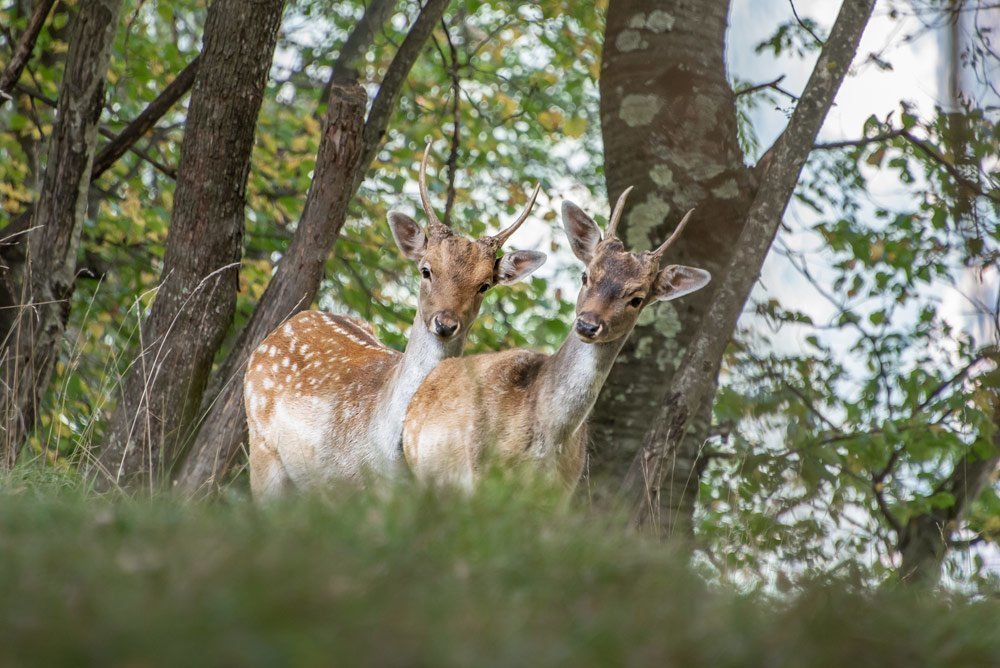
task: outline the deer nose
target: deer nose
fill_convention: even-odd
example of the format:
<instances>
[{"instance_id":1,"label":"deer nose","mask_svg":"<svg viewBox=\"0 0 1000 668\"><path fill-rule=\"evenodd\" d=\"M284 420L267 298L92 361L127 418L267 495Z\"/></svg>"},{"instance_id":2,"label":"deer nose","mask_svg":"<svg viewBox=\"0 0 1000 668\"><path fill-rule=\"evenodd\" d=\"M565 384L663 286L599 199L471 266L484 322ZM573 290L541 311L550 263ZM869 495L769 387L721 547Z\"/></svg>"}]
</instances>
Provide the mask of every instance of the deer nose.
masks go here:
<instances>
[{"instance_id":1,"label":"deer nose","mask_svg":"<svg viewBox=\"0 0 1000 668\"><path fill-rule=\"evenodd\" d=\"M583 339L594 339L602 329L602 324L592 322L591 319L582 314L576 319L575 326L576 331Z\"/></svg>"},{"instance_id":2,"label":"deer nose","mask_svg":"<svg viewBox=\"0 0 1000 668\"><path fill-rule=\"evenodd\" d=\"M455 335L460 330L460 324L449 312L441 312L436 314L432 319L432 329L434 334L441 338L449 338Z\"/></svg>"}]
</instances>

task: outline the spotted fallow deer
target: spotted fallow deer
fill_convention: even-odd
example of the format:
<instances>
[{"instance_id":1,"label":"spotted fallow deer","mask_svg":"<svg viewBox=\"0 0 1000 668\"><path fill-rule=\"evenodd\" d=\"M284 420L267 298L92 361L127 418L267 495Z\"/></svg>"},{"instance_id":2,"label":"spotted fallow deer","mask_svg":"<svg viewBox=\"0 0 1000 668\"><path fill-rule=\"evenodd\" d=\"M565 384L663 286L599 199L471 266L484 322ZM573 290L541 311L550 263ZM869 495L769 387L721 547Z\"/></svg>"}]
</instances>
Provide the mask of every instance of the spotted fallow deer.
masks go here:
<instances>
[{"instance_id":1,"label":"spotted fallow deer","mask_svg":"<svg viewBox=\"0 0 1000 668\"><path fill-rule=\"evenodd\" d=\"M574 331L552 356L526 350L512 350L444 361L428 376L410 402L404 424L403 444L405 460L418 479L472 488L488 462L521 463L537 470L572 489L580 478L585 464L586 420L611 367L644 308L654 301L675 299L704 287L711 280L708 271L678 265L660 266L663 255L691 217L689 211L669 239L654 251L628 252L614 233L631 187L618 200L603 239L596 223L574 204L565 201L561 214L572 251L586 266L576 308Z\"/></svg>"},{"instance_id":2,"label":"spotted fallow deer","mask_svg":"<svg viewBox=\"0 0 1000 668\"><path fill-rule=\"evenodd\" d=\"M360 481L368 475L393 477L402 467L401 434L405 409L421 381L443 359L460 355L470 327L478 313L485 293L496 284L510 284L528 275L546 260L543 252L516 251L497 257L498 251L528 217L540 188L536 187L523 211L511 225L495 235L471 241L458 235L439 220L432 207L426 185L426 150L419 170L419 191L428 226L424 230L407 215L390 211L389 222L394 239L405 256L417 263L421 276L417 314L403 354L382 344L368 324L357 318L314 311L298 313L267 337L249 359L244 382L249 431L249 454L252 492L256 498L344 480Z\"/></svg>"}]
</instances>

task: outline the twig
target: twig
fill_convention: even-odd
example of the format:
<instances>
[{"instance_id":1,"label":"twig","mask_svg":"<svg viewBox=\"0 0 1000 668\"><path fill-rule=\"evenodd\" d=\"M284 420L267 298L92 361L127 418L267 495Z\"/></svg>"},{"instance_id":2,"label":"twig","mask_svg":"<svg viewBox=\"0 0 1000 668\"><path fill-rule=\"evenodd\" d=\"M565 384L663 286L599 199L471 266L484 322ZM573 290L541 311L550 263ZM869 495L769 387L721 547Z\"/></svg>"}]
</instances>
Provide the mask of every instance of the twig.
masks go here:
<instances>
[{"instance_id":1,"label":"twig","mask_svg":"<svg viewBox=\"0 0 1000 668\"><path fill-rule=\"evenodd\" d=\"M793 0L789 0L789 4L791 8L794 17L797 22L813 39L818 47L822 48L824 45L824 41L818 37L814 31L801 19L797 11Z\"/></svg>"},{"instance_id":2,"label":"twig","mask_svg":"<svg viewBox=\"0 0 1000 668\"><path fill-rule=\"evenodd\" d=\"M771 89L784 95L792 100L796 101L800 98L789 91L781 87L780 84L784 79L786 75L782 75L773 80L753 85L743 88L734 92L735 97L739 97L745 95L750 95L764 89Z\"/></svg>"}]
</instances>

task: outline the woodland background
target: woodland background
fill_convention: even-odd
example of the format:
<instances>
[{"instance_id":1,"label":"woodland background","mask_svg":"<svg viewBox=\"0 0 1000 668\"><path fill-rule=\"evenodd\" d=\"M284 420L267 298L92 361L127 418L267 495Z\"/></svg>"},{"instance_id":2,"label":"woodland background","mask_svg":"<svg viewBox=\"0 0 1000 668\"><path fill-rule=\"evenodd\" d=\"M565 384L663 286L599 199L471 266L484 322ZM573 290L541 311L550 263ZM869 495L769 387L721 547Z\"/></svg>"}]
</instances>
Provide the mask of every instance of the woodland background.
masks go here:
<instances>
[{"instance_id":1,"label":"woodland background","mask_svg":"<svg viewBox=\"0 0 1000 668\"><path fill-rule=\"evenodd\" d=\"M696 297L650 309L623 352L594 411L589 472L572 504L617 526L632 525L680 550L704 575L743 587L782 592L807 577L855 577L866 585L912 580L990 597L998 588L1000 401L998 393L1000 150L997 33L1000 6L987 0L847 0L843 3L730 0L570 2L247 0L4 0L0 2L0 326L3 330L0 463L14 508L37 506L34 488L51 491L51 475L73 487L115 495L238 498L244 488L240 368L257 341L294 310L313 306L361 315L389 345L401 347L414 314L416 271L395 249L385 220L388 209L416 210L416 167L426 140L434 140L432 195L455 229L479 235L520 209L534 181L545 193L514 246L545 249L553 258L539 277L488 298L469 341L472 352L522 346L552 350L568 332L579 273L558 229L557 206L569 197L604 221L608 206L627 185L637 186L620 229L636 250L665 238L687 208L698 210L679 246L678 261L711 270L714 283Z\"/></svg>"}]
</instances>

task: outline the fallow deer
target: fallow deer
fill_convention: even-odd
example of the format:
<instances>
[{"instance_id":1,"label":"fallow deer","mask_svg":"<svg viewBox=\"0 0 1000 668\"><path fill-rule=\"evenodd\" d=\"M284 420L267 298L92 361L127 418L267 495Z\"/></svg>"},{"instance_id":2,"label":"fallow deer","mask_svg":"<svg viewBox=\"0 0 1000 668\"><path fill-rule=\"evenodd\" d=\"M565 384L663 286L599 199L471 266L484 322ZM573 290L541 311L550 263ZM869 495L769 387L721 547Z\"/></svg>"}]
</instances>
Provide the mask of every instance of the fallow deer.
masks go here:
<instances>
[{"instance_id":1,"label":"fallow deer","mask_svg":"<svg viewBox=\"0 0 1000 668\"><path fill-rule=\"evenodd\" d=\"M692 212L688 212L669 239L654 251L628 252L615 234L630 188L620 195L603 239L596 223L572 202L563 203L562 218L572 251L586 266L577 303L574 330L552 356L526 350L511 350L442 361L428 376L410 402L404 424L403 444L405 460L418 479L473 488L488 461L519 462L536 469L573 489L581 476L585 465L586 421L611 367L644 308L655 301L675 299L704 287L711 280L708 271L679 265L660 266L664 254L686 225Z\"/></svg>"},{"instance_id":2,"label":"fallow deer","mask_svg":"<svg viewBox=\"0 0 1000 668\"><path fill-rule=\"evenodd\" d=\"M345 479L359 481L366 475L392 476L402 469L401 428L407 404L424 377L443 359L460 355L471 324L476 318L486 292L495 285L512 283L527 276L544 262L545 254L532 251L514 251L497 258L498 251L528 217L539 191L538 185L518 218L498 234L472 241L456 234L437 217L431 204L426 183L427 149L419 167L419 193L427 220L426 230L403 213L389 212L392 235L405 256L417 263L421 276L417 314L403 354L383 345L366 322L352 317L307 310L293 317L267 337L249 359L244 381L249 433L251 486L254 496L261 497Z\"/></svg>"}]
</instances>

